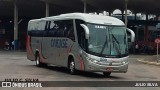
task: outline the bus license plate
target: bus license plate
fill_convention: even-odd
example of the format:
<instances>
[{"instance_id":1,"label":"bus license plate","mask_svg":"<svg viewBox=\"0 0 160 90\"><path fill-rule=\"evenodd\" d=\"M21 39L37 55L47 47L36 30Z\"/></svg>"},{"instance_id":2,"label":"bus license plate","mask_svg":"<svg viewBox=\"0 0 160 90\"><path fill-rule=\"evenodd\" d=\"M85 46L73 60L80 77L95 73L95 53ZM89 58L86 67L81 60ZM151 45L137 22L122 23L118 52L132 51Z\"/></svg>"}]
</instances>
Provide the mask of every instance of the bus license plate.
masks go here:
<instances>
[{"instance_id":1,"label":"bus license plate","mask_svg":"<svg viewBox=\"0 0 160 90\"><path fill-rule=\"evenodd\" d=\"M108 68L106 69L108 72L113 71L113 68Z\"/></svg>"}]
</instances>

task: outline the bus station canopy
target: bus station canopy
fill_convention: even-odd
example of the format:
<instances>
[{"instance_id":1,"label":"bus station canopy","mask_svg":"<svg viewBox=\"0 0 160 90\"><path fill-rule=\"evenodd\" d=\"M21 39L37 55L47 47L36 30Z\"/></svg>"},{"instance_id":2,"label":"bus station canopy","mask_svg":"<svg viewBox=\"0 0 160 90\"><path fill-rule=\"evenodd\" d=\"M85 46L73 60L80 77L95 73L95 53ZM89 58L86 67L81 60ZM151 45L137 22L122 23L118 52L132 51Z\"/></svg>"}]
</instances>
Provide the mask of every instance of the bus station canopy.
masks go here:
<instances>
[{"instance_id":1,"label":"bus station canopy","mask_svg":"<svg viewBox=\"0 0 160 90\"><path fill-rule=\"evenodd\" d=\"M78 12L83 12L84 8L84 3L83 3L85 0L0 0L0 17L9 17L13 16L14 8L14 4L12 3L16 2L18 7L19 15L21 17L44 17L45 15L45 10L46 4L44 3L48 2L50 6L49 12L50 10L50 16L59 14L63 13ZM128 3L128 9L135 13L140 13L138 12L149 14L154 14L159 15L160 13L160 0L90 0L86 0L87 3L87 12L97 12L104 11L113 12L113 10L117 9L124 10L125 8L125 2L127 1Z\"/></svg>"}]
</instances>

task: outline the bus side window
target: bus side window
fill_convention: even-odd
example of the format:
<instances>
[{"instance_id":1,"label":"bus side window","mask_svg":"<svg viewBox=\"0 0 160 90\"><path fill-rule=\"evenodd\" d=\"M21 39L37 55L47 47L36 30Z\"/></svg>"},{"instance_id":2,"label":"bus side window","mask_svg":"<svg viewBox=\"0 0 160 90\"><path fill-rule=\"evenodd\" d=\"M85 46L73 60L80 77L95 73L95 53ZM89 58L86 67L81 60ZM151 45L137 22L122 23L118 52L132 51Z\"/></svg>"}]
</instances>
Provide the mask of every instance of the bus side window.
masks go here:
<instances>
[{"instance_id":1,"label":"bus side window","mask_svg":"<svg viewBox=\"0 0 160 90\"><path fill-rule=\"evenodd\" d=\"M59 24L59 37L64 37L64 25L65 21L60 21Z\"/></svg>"},{"instance_id":2,"label":"bus side window","mask_svg":"<svg viewBox=\"0 0 160 90\"><path fill-rule=\"evenodd\" d=\"M45 28L46 31L50 29L51 21L46 21Z\"/></svg>"},{"instance_id":3,"label":"bus side window","mask_svg":"<svg viewBox=\"0 0 160 90\"><path fill-rule=\"evenodd\" d=\"M45 28L45 32L48 37L65 37L69 38L74 41L75 41L75 38L73 24L73 20L61 20L59 21L47 21L46 24Z\"/></svg>"},{"instance_id":4,"label":"bus side window","mask_svg":"<svg viewBox=\"0 0 160 90\"><path fill-rule=\"evenodd\" d=\"M58 35L58 29L59 27L57 21L48 21L50 22L48 26L45 27L48 27L47 32L48 33L46 33L48 37L57 37Z\"/></svg>"},{"instance_id":5,"label":"bus side window","mask_svg":"<svg viewBox=\"0 0 160 90\"><path fill-rule=\"evenodd\" d=\"M30 31L28 31L28 33L30 36L41 37L43 36L43 33L45 25L43 21L37 21L39 22L34 22L36 23L31 26L30 27ZM32 28L31 29L31 27L32 27Z\"/></svg>"},{"instance_id":6,"label":"bus side window","mask_svg":"<svg viewBox=\"0 0 160 90\"><path fill-rule=\"evenodd\" d=\"M54 33L55 31L54 36L55 37L59 37L59 27L60 29L59 25L59 21L54 21L55 25L53 28L54 28Z\"/></svg>"},{"instance_id":7,"label":"bus side window","mask_svg":"<svg viewBox=\"0 0 160 90\"><path fill-rule=\"evenodd\" d=\"M55 21L55 26L56 24L55 31L55 37L64 37L64 32L63 34L64 30L64 26L65 20L60 20L62 21Z\"/></svg>"},{"instance_id":8,"label":"bus side window","mask_svg":"<svg viewBox=\"0 0 160 90\"><path fill-rule=\"evenodd\" d=\"M43 37L47 37L51 35L48 34L48 32L50 28L49 27L51 23L50 21L45 21L45 28L43 32Z\"/></svg>"},{"instance_id":9,"label":"bus side window","mask_svg":"<svg viewBox=\"0 0 160 90\"><path fill-rule=\"evenodd\" d=\"M54 31L52 27L53 27L53 22L52 21L48 21L49 23L50 24L46 27L48 28L45 32L46 35L44 36L51 37L54 35Z\"/></svg>"},{"instance_id":10,"label":"bus side window","mask_svg":"<svg viewBox=\"0 0 160 90\"><path fill-rule=\"evenodd\" d=\"M74 41L75 39L74 35L74 31L73 26L71 26L68 31L67 33L67 37Z\"/></svg>"},{"instance_id":11,"label":"bus side window","mask_svg":"<svg viewBox=\"0 0 160 90\"><path fill-rule=\"evenodd\" d=\"M73 20L66 20L65 23L66 26L64 28L64 36L67 37L72 40L75 41L74 29L73 24Z\"/></svg>"}]
</instances>

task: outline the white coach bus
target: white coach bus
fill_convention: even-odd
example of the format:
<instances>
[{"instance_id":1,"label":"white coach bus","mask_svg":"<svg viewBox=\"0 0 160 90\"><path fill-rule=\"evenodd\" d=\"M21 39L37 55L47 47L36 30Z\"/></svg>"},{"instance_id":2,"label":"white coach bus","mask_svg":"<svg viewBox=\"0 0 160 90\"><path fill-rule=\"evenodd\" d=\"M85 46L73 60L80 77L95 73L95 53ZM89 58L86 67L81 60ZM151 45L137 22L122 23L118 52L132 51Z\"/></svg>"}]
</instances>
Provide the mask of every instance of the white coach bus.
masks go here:
<instances>
[{"instance_id":1,"label":"white coach bus","mask_svg":"<svg viewBox=\"0 0 160 90\"><path fill-rule=\"evenodd\" d=\"M128 30L131 34L132 40L133 42L135 36L133 31L129 29L127 29L122 21L116 18L107 16L93 15L81 13L71 13L67 14L64 14L56 16L43 18L39 19L30 20L28 24L27 47L27 57L29 60L36 61L36 65L38 66L42 66L47 64L51 64L68 68L71 74L75 74L76 69L77 70L95 72L103 72L104 75L108 76L113 72L117 72L126 73L128 68L128 49L127 32Z\"/></svg>"}]
</instances>

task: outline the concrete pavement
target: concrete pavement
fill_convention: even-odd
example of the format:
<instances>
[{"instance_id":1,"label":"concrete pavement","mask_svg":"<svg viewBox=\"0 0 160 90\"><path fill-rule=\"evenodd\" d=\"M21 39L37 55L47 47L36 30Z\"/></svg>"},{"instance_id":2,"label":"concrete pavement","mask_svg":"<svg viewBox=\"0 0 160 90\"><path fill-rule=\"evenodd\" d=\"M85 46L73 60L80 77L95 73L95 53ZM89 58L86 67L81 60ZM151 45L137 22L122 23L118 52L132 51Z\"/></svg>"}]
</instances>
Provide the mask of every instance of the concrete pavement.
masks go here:
<instances>
[{"instance_id":1,"label":"concrete pavement","mask_svg":"<svg viewBox=\"0 0 160 90\"><path fill-rule=\"evenodd\" d=\"M99 73L79 72L77 75L70 75L65 68L57 67L52 67L40 68L35 66L35 62L34 62L27 60L26 56L26 52L5 51L0 51L0 81L4 81L7 78L12 78L10 79L19 78L17 79L22 78L23 80L28 78L33 79L37 79L40 81L107 81L105 82L110 81L160 81L159 73L160 71L159 66L152 66L138 62L137 59L149 58L151 56L147 55L130 55L129 59L130 65L129 63L129 68L127 73L112 73L110 77L105 77L100 73ZM145 87L135 87L137 88L131 87L52 87L48 88L0 88L0 90L45 90L90 90L136 90L134 89L143 90L159 90L159 87L151 87L153 88Z\"/></svg>"},{"instance_id":2,"label":"concrete pavement","mask_svg":"<svg viewBox=\"0 0 160 90\"><path fill-rule=\"evenodd\" d=\"M157 55L149 55L151 56L141 58L137 58L137 61L145 64L153 65L160 66L160 58L159 54L157 58Z\"/></svg>"}]
</instances>

